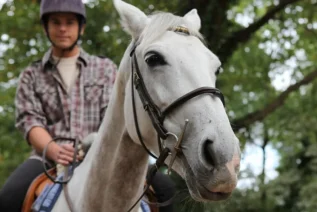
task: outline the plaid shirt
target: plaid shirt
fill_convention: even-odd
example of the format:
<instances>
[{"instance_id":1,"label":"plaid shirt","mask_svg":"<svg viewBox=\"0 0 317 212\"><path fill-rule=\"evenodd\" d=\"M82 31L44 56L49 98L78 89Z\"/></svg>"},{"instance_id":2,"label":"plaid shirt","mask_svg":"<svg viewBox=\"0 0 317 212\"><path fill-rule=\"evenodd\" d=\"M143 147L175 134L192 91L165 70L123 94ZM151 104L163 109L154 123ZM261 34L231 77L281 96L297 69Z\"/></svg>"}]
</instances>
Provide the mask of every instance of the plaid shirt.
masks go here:
<instances>
[{"instance_id":1,"label":"plaid shirt","mask_svg":"<svg viewBox=\"0 0 317 212\"><path fill-rule=\"evenodd\" d=\"M70 92L68 93L55 66L50 50L45 54L41 61L35 62L21 73L17 90L15 102L16 110L16 127L22 131L26 140L28 139L28 134L31 129L36 126L43 127L49 132L52 137L62 137L82 140L86 136L90 133L98 131L100 125L110 98L116 74L116 66L111 60L90 55L85 52L81 48L77 63L79 70L79 74ZM32 156L39 159L39 154L33 151Z\"/></svg>"}]
</instances>

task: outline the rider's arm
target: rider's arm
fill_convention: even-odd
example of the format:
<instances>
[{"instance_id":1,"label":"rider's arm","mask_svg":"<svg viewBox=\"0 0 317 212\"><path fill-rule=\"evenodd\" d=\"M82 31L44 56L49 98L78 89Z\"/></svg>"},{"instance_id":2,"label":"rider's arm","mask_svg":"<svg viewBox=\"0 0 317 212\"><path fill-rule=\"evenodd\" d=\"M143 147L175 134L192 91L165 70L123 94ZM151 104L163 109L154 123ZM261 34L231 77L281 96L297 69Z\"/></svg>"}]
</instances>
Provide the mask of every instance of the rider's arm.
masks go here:
<instances>
[{"instance_id":1,"label":"rider's arm","mask_svg":"<svg viewBox=\"0 0 317 212\"><path fill-rule=\"evenodd\" d=\"M42 127L35 126L29 131L28 136L28 142L34 147L37 152L42 153L47 144L52 140L52 138L48 132ZM46 157L47 157L52 160L55 161L55 157L57 149L59 149L55 146L59 146L57 144L53 143L49 146L47 153Z\"/></svg>"},{"instance_id":2,"label":"rider's arm","mask_svg":"<svg viewBox=\"0 0 317 212\"><path fill-rule=\"evenodd\" d=\"M63 144L62 146L58 145L55 142L51 142L48 147L46 154L46 157L56 162L57 163L64 165L68 165L73 159L73 155L74 149L72 145L73 144ZM29 131L28 136L28 140L31 145L36 149L36 151L41 153L47 145L52 139L51 135L44 128L40 127L34 127ZM63 151L64 154L60 154L60 151Z\"/></svg>"},{"instance_id":3,"label":"rider's arm","mask_svg":"<svg viewBox=\"0 0 317 212\"><path fill-rule=\"evenodd\" d=\"M47 124L47 120L43 111L41 101L37 96L35 92L35 78L34 74L36 67L30 66L20 74L20 76L15 98L16 120L16 126L23 134L25 139L31 144L28 139L29 131L34 127L41 127L45 129Z\"/></svg>"},{"instance_id":4,"label":"rider's arm","mask_svg":"<svg viewBox=\"0 0 317 212\"><path fill-rule=\"evenodd\" d=\"M28 142L38 153L42 153L45 147L52 138L46 129L47 120L43 111L41 103L35 92L34 83L34 67L31 66L21 73L15 99L16 115L16 127L21 130L24 135L24 137ZM47 157L52 160L58 163L66 164L72 160L71 154L69 153L73 147L68 145L64 148L62 148L54 142L48 146ZM60 151L64 151L63 157L61 157Z\"/></svg>"}]
</instances>

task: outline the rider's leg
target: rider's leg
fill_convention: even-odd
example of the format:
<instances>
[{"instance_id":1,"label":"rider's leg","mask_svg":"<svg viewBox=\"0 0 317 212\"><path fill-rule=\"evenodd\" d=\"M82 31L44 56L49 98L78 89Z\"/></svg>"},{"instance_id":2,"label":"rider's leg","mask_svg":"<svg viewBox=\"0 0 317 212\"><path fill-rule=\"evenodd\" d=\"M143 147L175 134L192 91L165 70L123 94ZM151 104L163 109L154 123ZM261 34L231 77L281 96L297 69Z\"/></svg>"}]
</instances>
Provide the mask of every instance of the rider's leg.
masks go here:
<instances>
[{"instance_id":1,"label":"rider's leg","mask_svg":"<svg viewBox=\"0 0 317 212\"><path fill-rule=\"evenodd\" d=\"M7 212L20 212L22 208L23 202L29 186L36 177L40 174L44 172L43 165L41 161L36 159L28 159L17 168L9 177L0 191L0 211Z\"/></svg>"}]
</instances>

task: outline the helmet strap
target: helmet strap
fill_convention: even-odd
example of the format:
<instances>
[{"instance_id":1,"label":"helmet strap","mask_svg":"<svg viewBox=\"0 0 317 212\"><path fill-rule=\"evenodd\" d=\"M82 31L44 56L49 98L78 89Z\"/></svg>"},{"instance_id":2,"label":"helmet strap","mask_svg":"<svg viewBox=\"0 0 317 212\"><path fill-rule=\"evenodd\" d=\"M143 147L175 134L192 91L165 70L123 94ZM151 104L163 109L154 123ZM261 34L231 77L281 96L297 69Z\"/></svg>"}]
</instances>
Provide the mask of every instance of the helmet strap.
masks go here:
<instances>
[{"instance_id":1,"label":"helmet strap","mask_svg":"<svg viewBox=\"0 0 317 212\"><path fill-rule=\"evenodd\" d=\"M76 41L69 47L64 50L68 51L66 50L70 51L73 50L73 49L77 44L81 37L81 33L82 27L83 26L82 21L79 20L79 24L78 35Z\"/></svg>"}]
</instances>

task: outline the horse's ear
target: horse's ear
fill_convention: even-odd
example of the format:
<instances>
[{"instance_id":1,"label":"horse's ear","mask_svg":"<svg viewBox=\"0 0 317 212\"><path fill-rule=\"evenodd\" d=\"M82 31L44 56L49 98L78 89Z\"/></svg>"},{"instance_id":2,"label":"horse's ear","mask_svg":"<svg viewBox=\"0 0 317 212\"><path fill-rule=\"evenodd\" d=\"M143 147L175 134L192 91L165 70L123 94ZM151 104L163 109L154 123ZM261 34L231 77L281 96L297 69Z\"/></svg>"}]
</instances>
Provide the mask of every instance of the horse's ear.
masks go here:
<instances>
[{"instance_id":1,"label":"horse's ear","mask_svg":"<svg viewBox=\"0 0 317 212\"><path fill-rule=\"evenodd\" d=\"M201 20L198 14L196 9L193 9L187 13L184 17L184 18L188 24L189 23L195 30L199 31L201 27Z\"/></svg>"},{"instance_id":2,"label":"horse's ear","mask_svg":"<svg viewBox=\"0 0 317 212\"><path fill-rule=\"evenodd\" d=\"M145 27L149 19L148 18L141 10L134 6L124 2L120 0L113 0L114 5L119 14L121 19L121 23L124 29L130 34L131 34L134 39L138 38L141 33Z\"/></svg>"}]
</instances>

